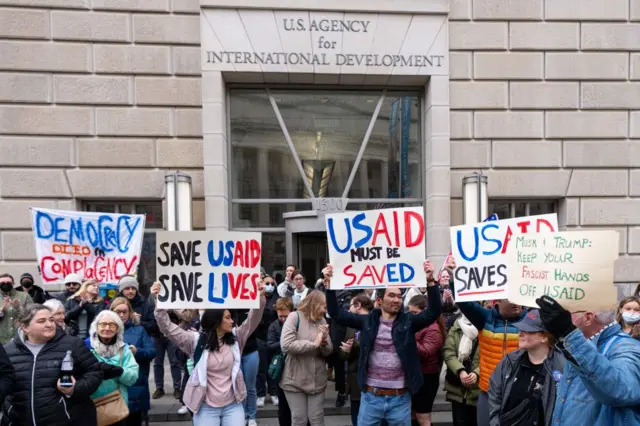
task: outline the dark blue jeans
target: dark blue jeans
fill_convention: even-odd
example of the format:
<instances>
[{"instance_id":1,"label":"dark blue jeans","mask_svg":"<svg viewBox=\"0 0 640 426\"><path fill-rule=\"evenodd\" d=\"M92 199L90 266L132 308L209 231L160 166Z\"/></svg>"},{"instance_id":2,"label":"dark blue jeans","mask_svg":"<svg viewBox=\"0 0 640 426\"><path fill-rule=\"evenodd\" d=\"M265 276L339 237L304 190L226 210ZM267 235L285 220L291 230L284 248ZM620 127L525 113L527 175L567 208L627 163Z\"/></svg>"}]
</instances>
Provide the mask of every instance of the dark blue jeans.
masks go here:
<instances>
[{"instance_id":1,"label":"dark blue jeans","mask_svg":"<svg viewBox=\"0 0 640 426\"><path fill-rule=\"evenodd\" d=\"M152 338L156 352L156 356L153 362L154 377L154 381L156 388L164 389L164 368L165 352L168 354L172 379L173 383L173 388L179 390L181 389L182 363L179 350L169 339L163 336L161 337L154 337Z\"/></svg>"}]
</instances>

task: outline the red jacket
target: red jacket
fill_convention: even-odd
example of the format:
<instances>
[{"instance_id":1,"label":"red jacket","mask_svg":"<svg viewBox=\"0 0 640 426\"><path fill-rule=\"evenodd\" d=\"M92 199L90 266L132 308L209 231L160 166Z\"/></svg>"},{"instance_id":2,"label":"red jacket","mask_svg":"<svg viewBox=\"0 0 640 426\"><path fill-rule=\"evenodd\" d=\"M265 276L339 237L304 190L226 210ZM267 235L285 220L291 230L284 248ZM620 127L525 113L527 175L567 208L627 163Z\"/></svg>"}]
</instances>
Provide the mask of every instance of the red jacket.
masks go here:
<instances>
[{"instance_id":1,"label":"red jacket","mask_svg":"<svg viewBox=\"0 0 640 426\"><path fill-rule=\"evenodd\" d=\"M428 374L439 374L442 368L443 361L442 352L441 352L444 342L444 338L441 332L437 321L436 321L416 334L415 338L416 340L417 348L421 363L422 372Z\"/></svg>"}]
</instances>

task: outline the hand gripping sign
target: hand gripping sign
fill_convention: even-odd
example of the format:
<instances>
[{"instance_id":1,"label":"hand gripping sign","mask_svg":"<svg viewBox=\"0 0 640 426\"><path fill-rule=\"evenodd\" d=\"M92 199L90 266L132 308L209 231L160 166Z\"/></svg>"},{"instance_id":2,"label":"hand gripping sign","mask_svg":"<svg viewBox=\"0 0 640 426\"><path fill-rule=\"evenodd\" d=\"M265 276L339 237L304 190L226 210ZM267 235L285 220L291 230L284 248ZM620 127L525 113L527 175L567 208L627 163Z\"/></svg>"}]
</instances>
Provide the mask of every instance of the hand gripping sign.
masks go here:
<instances>
[{"instance_id":1,"label":"hand gripping sign","mask_svg":"<svg viewBox=\"0 0 640 426\"><path fill-rule=\"evenodd\" d=\"M326 215L326 223L330 262L333 267L332 289L383 288L389 286L398 286L409 287L426 285L426 275L422 267L425 257L425 229L422 207L352 212Z\"/></svg>"},{"instance_id":2,"label":"hand gripping sign","mask_svg":"<svg viewBox=\"0 0 640 426\"><path fill-rule=\"evenodd\" d=\"M157 308L168 309L248 309L259 308L260 263L261 259L261 234L253 232L193 231L168 231L156 233L156 256L158 281L161 287L157 300Z\"/></svg>"},{"instance_id":3,"label":"hand gripping sign","mask_svg":"<svg viewBox=\"0 0 640 426\"><path fill-rule=\"evenodd\" d=\"M452 252L456 261L457 267L454 273L454 283L457 302L503 299L507 298L508 277L507 272L507 251L513 243L513 238L519 234L556 232L558 227L556 214L543 215L515 218L452 227L450 231Z\"/></svg>"}]
</instances>

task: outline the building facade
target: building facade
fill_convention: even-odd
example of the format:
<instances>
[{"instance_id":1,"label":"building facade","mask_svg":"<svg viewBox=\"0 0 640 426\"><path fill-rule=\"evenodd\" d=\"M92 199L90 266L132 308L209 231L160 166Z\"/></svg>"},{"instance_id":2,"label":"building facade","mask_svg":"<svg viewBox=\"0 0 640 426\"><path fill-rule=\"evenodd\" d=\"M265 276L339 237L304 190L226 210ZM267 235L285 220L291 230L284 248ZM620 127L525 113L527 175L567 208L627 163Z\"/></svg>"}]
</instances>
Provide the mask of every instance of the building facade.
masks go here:
<instances>
[{"instance_id":1,"label":"building facade","mask_svg":"<svg viewBox=\"0 0 640 426\"><path fill-rule=\"evenodd\" d=\"M37 273L28 207L147 213L147 229L141 274L148 283L154 276L155 229L162 229L164 173L179 169L193 176L194 229L262 230L266 269L277 276L292 261L314 277L327 259L322 216L323 211L417 205L425 206L428 255L440 262L449 251L449 227L462 222L462 177L479 169L489 176L490 210L503 218L557 211L562 229L615 229L621 234L615 281L626 295L640 278L640 0L375 0L277 1L269 0L0 0L0 272Z\"/></svg>"}]
</instances>

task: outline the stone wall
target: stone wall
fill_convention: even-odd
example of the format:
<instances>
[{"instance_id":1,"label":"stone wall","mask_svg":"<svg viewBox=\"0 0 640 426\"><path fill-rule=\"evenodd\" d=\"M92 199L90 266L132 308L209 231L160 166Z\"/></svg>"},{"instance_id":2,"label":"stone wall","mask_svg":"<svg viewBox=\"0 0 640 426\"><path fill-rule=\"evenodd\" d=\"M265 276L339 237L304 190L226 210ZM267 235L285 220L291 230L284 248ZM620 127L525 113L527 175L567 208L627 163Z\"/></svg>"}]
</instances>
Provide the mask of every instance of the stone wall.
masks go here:
<instances>
[{"instance_id":1,"label":"stone wall","mask_svg":"<svg viewBox=\"0 0 640 426\"><path fill-rule=\"evenodd\" d=\"M450 66L452 222L461 222L461 176L481 168L489 174L489 189L491 198L559 200L559 222L568 229L585 228L592 229L611 228L619 231L621 256L617 263L616 282L631 282L640 279L640 116L640 0L452 0L450 12Z\"/></svg>"},{"instance_id":2,"label":"stone wall","mask_svg":"<svg viewBox=\"0 0 640 426\"><path fill-rule=\"evenodd\" d=\"M204 228L204 206L202 146L199 7L199 0L0 0L0 270L18 275L26 270L35 272L33 238L30 232L29 206L69 209L81 208L81 201L92 200L137 201L162 199L164 170L181 168L194 179L194 228Z\"/></svg>"}]
</instances>

